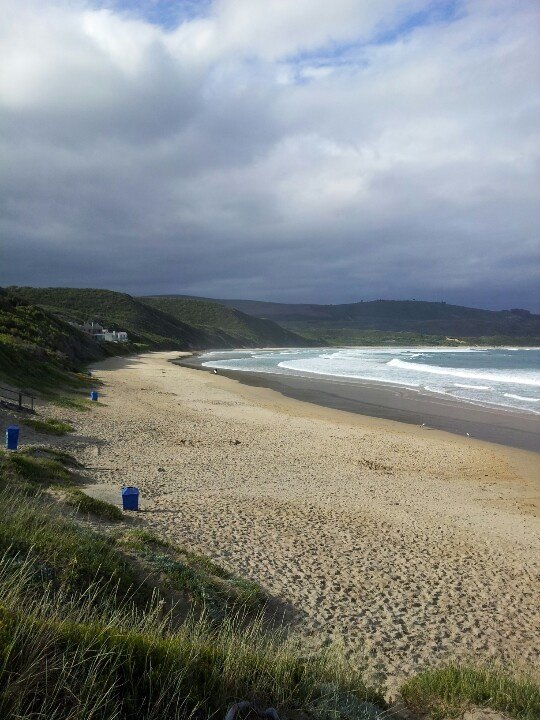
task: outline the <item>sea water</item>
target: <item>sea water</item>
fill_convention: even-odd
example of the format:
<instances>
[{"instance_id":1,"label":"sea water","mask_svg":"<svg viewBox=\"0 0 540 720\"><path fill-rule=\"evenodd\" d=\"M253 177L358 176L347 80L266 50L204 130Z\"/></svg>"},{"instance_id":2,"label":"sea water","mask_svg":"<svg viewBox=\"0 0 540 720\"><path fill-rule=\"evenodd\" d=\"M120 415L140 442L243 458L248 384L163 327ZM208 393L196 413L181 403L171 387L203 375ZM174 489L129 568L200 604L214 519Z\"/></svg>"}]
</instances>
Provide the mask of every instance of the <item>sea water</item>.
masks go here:
<instances>
[{"instance_id":1,"label":"sea water","mask_svg":"<svg viewBox=\"0 0 540 720\"><path fill-rule=\"evenodd\" d=\"M304 376L325 376L329 378L347 378L351 380L377 382L407 387L422 392L450 395L463 401L518 409L540 414L540 348L413 347L390 348L386 347L352 347L348 348L286 349L268 350L217 352L206 353L203 357L205 366L233 370Z\"/></svg>"}]
</instances>

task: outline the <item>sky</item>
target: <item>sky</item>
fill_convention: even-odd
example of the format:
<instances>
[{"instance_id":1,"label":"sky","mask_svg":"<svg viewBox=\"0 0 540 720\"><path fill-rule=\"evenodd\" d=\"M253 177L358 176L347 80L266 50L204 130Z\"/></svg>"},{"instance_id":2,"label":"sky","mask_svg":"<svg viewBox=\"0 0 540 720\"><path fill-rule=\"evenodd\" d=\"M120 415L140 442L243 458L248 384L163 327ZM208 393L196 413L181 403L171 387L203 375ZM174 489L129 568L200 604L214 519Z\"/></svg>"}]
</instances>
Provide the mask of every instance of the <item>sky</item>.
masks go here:
<instances>
[{"instance_id":1,"label":"sky","mask_svg":"<svg viewBox=\"0 0 540 720\"><path fill-rule=\"evenodd\" d=\"M181 293L220 298L245 298L292 302L338 303L381 298L436 300L496 309L522 307L540 312L540 2L534 0L51 0L0 0L0 284L107 288L137 294Z\"/></svg>"}]
</instances>

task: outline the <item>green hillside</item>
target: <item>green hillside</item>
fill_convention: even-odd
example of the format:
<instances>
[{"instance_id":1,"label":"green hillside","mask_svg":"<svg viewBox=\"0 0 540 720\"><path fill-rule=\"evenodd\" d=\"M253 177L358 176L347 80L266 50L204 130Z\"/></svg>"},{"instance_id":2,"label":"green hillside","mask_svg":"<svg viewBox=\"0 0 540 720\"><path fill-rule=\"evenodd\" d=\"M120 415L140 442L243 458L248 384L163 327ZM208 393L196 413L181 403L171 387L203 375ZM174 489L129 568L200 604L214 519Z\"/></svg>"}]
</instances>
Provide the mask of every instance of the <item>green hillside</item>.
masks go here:
<instances>
[{"instance_id":1,"label":"green hillside","mask_svg":"<svg viewBox=\"0 0 540 720\"><path fill-rule=\"evenodd\" d=\"M11 292L65 319L80 322L91 320L98 321L110 330L126 330L131 340L156 348L167 349L186 349L206 347L209 339L205 334L189 325L166 315L160 311L145 304L126 294L106 290L92 289L57 288L11 287Z\"/></svg>"},{"instance_id":2,"label":"green hillside","mask_svg":"<svg viewBox=\"0 0 540 720\"><path fill-rule=\"evenodd\" d=\"M438 302L381 300L338 305L318 305L274 303L244 300L218 300L221 304L239 309L258 317L270 319L288 329L332 343L362 343L377 337L377 333L391 333L385 338L390 340L393 333L408 333L404 341L425 340L424 336L437 337L443 343L447 337L501 343L512 341L528 344L540 343L540 316L521 309L494 311L459 306Z\"/></svg>"},{"instance_id":3,"label":"green hillside","mask_svg":"<svg viewBox=\"0 0 540 720\"><path fill-rule=\"evenodd\" d=\"M309 344L305 340L269 321L259 320L212 302L201 302L173 297L135 298L127 294L106 290L92 289L11 287L10 292L66 320L81 322L93 320L112 330L126 330L131 341L144 344L153 349L168 349L197 350L213 348L217 349L226 348Z\"/></svg>"},{"instance_id":4,"label":"green hillside","mask_svg":"<svg viewBox=\"0 0 540 720\"><path fill-rule=\"evenodd\" d=\"M109 343L98 344L83 333L45 310L30 304L25 300L0 288L0 379L4 382L34 389L44 389L62 384L80 384L82 378L77 378L76 374L84 364L107 356L112 350Z\"/></svg>"},{"instance_id":5,"label":"green hillside","mask_svg":"<svg viewBox=\"0 0 540 720\"><path fill-rule=\"evenodd\" d=\"M221 335L224 345L230 347L281 346L302 346L308 344L303 338L271 321L251 316L231 307L226 307L216 302L187 298L179 296L153 296L137 298L151 307L156 308L177 319Z\"/></svg>"}]
</instances>

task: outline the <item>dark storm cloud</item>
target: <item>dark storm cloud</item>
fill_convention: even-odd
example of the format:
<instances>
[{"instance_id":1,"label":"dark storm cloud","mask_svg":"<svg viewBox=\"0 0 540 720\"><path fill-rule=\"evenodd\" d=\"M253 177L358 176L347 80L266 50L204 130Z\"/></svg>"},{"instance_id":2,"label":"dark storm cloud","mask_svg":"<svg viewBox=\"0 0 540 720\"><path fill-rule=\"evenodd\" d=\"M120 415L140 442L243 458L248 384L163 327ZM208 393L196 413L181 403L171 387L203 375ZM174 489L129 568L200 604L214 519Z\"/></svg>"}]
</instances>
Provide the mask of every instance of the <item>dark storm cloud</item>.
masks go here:
<instances>
[{"instance_id":1,"label":"dark storm cloud","mask_svg":"<svg viewBox=\"0 0 540 720\"><path fill-rule=\"evenodd\" d=\"M137 293L175 292L281 300L341 302L380 297L429 298L497 307L522 305L540 309L535 283L539 268L539 51L536 38L540 23L538 4L524 0L510 4L496 0L452 3L452 12L424 13L432 1L361 3L351 0L298 0L292 5L281 0L217 0L204 15L184 17L178 26L165 28L133 15L137 4L109 3L110 10L83 4L24 2L3 4L1 107L2 283L107 287Z\"/></svg>"}]
</instances>

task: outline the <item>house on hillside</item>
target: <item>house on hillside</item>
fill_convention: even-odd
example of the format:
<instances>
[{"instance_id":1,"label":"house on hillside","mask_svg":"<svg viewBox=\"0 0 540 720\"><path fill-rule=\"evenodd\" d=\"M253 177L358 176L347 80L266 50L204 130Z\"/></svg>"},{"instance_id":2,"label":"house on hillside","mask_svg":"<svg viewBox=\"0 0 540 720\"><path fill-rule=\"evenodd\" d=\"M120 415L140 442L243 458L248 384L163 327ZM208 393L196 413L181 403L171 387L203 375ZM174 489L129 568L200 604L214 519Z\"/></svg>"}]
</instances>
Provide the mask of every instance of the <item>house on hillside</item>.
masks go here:
<instances>
[{"instance_id":1,"label":"house on hillside","mask_svg":"<svg viewBox=\"0 0 540 720\"><path fill-rule=\"evenodd\" d=\"M94 336L97 340L112 342L127 342L128 339L127 332L123 331L111 331L104 329L102 332Z\"/></svg>"},{"instance_id":2,"label":"house on hillside","mask_svg":"<svg viewBox=\"0 0 540 720\"><path fill-rule=\"evenodd\" d=\"M73 324L80 329L85 333L93 337L100 334L104 333L104 329L99 323L92 321L86 322L81 325L74 323Z\"/></svg>"},{"instance_id":3,"label":"house on hillside","mask_svg":"<svg viewBox=\"0 0 540 720\"><path fill-rule=\"evenodd\" d=\"M97 341L118 342L128 342L128 337L127 332L123 331L110 331L102 326L98 323L93 321L83 323L82 325L74 323L70 323Z\"/></svg>"}]
</instances>

